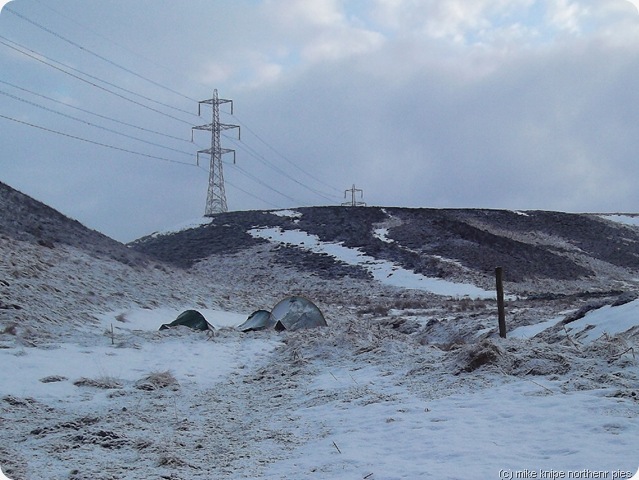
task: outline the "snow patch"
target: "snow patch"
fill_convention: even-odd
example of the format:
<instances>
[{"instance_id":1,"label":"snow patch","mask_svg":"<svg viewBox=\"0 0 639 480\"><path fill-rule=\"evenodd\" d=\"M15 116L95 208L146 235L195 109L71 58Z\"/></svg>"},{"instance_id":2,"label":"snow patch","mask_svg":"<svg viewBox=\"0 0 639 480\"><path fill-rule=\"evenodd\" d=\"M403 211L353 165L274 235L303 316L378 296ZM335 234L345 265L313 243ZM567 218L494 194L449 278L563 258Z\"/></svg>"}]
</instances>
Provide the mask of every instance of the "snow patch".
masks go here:
<instances>
[{"instance_id":1,"label":"snow patch","mask_svg":"<svg viewBox=\"0 0 639 480\"><path fill-rule=\"evenodd\" d=\"M76 386L72 383L81 378L117 382L134 382L150 372L171 371L181 386L192 385L198 388L210 388L241 364L264 357L278 344L277 340L237 336L222 342L215 341L215 337L207 337L207 333L191 331L186 327L157 333L156 342L142 338L132 343L129 339L134 331L156 331L162 323L173 321L180 311L167 308L153 310L141 309L126 311L125 322L114 321L112 313L101 315L101 325L93 326L93 332L87 332L86 337L104 332L102 344L89 345L64 343L57 348L43 349L6 348L0 350L0 364L13 366L4 371L0 395L11 394L61 402L82 401L86 393L83 388ZM208 310L201 310L208 321L216 326L236 325L247 317L243 314ZM55 382L41 382L42 378L58 376L65 380ZM211 369L211 359L216 359ZM112 338L110 326L114 326ZM128 343L121 343L126 338Z\"/></svg>"},{"instance_id":2,"label":"snow patch","mask_svg":"<svg viewBox=\"0 0 639 480\"><path fill-rule=\"evenodd\" d=\"M411 289L427 291L438 295L454 297L489 298L494 298L495 292L484 290L471 284L455 283L436 278L427 277L404 269L388 261L376 259L363 253L358 249L345 247L340 243L321 242L318 237L299 230L284 230L279 227L251 229L248 233L255 237L282 244L292 244L306 249L315 253L323 253L328 254L348 264L362 267L368 270L376 280L388 285Z\"/></svg>"},{"instance_id":3,"label":"snow patch","mask_svg":"<svg viewBox=\"0 0 639 480\"><path fill-rule=\"evenodd\" d=\"M335 371L336 381L325 375L321 384L316 384L314 391L323 386L326 401L313 406L299 408L292 411L300 423L321 425L331 436L311 440L294 452L290 459L274 463L261 478L268 479L286 478L281 472L295 472L296 479L336 478L411 479L530 478L514 472L549 470L582 470L588 466L609 472L631 466L615 464L615 458L633 459L632 442L620 440L639 428L639 420L635 414L630 417L613 408L614 402L597 392L572 392L564 395L550 382L538 380L537 384L521 380L476 392L466 392L428 401L409 394L372 369L353 372ZM613 435L616 427L624 435Z\"/></svg>"},{"instance_id":4,"label":"snow patch","mask_svg":"<svg viewBox=\"0 0 639 480\"><path fill-rule=\"evenodd\" d=\"M613 336L627 331L635 327L639 326L639 299L625 304L617 306L607 305L596 310L591 311L582 318L568 324L567 328L569 332L574 335L582 342L591 342L599 338L603 335L608 335Z\"/></svg>"},{"instance_id":5,"label":"snow patch","mask_svg":"<svg viewBox=\"0 0 639 480\"><path fill-rule=\"evenodd\" d=\"M284 209L284 210L271 211L268 213L270 213L277 216L289 218L301 218L303 214L301 212L293 210L288 209Z\"/></svg>"},{"instance_id":6,"label":"snow patch","mask_svg":"<svg viewBox=\"0 0 639 480\"><path fill-rule=\"evenodd\" d=\"M510 338L529 339L544 331L549 328L553 327L559 322L564 319L564 316L558 316L545 321L540 322L532 325L528 325L516 328L506 334Z\"/></svg>"},{"instance_id":7,"label":"snow patch","mask_svg":"<svg viewBox=\"0 0 639 480\"><path fill-rule=\"evenodd\" d=\"M388 237L389 229L387 228L378 228L373 231L373 236L386 243L393 244L395 241L389 238Z\"/></svg>"},{"instance_id":8,"label":"snow patch","mask_svg":"<svg viewBox=\"0 0 639 480\"><path fill-rule=\"evenodd\" d=\"M103 327L109 329L112 324L115 330L126 331L153 331L158 330L161 324L169 323L176 319L179 314L190 308L184 308L180 309L164 307L155 309L144 309L140 308L120 310L103 314L98 316ZM234 327L239 325L245 321L250 313L240 313L209 309L197 309L205 318L208 322L216 328L227 327Z\"/></svg>"}]
</instances>

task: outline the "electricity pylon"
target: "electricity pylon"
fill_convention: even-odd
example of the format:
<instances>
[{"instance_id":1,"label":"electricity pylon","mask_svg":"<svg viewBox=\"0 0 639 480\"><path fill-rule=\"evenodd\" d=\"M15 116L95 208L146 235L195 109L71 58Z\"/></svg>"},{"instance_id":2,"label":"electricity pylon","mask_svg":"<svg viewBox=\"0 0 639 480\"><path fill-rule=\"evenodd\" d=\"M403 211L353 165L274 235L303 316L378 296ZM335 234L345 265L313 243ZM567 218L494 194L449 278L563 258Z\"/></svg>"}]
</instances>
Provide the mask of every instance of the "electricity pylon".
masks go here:
<instances>
[{"instance_id":1,"label":"electricity pylon","mask_svg":"<svg viewBox=\"0 0 639 480\"><path fill-rule=\"evenodd\" d=\"M209 124L192 127L192 141L193 139L193 130L206 130L211 131L211 147L208 149L197 151L196 160L199 166L199 154L210 154L209 182L205 212L205 216L211 216L217 213L228 212L224 181L222 155L233 152L235 164L235 151L231 149L222 148L220 138L222 130L238 128L238 140L240 137L240 126L220 123L219 114L219 108L220 104L231 103L231 114L233 114L233 105L232 100L223 99L219 99L217 89L214 89L213 98L198 102L198 115L202 114L200 108L202 104L210 104L212 107L212 122Z\"/></svg>"},{"instance_id":2,"label":"electricity pylon","mask_svg":"<svg viewBox=\"0 0 639 480\"><path fill-rule=\"evenodd\" d=\"M345 194L344 198L346 198L347 193L351 191L351 201L349 202L342 203L342 206L366 206L365 202L356 201L356 192L360 192L360 198L363 198L363 190L361 189L357 189L356 190L355 185L354 183L351 189L349 189L345 190Z\"/></svg>"}]
</instances>

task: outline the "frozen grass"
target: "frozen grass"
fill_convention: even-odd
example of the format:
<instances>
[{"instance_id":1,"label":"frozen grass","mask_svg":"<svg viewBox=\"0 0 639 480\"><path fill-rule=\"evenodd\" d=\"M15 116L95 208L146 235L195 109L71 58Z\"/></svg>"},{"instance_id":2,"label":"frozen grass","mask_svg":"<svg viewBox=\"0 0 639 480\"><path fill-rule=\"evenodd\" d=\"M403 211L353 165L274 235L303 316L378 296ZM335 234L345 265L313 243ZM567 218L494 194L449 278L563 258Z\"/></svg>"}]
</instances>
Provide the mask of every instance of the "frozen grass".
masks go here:
<instances>
[{"instance_id":1,"label":"frozen grass","mask_svg":"<svg viewBox=\"0 0 639 480\"><path fill-rule=\"evenodd\" d=\"M136 388L142 390L155 390L170 387L179 387L179 384L172 372L167 370L162 372L153 372L140 379L136 384Z\"/></svg>"},{"instance_id":2,"label":"frozen grass","mask_svg":"<svg viewBox=\"0 0 639 480\"><path fill-rule=\"evenodd\" d=\"M87 378L83 377L73 382L74 385L80 387L92 387L104 389L117 389L122 388L122 380L109 376L102 376L97 378Z\"/></svg>"}]
</instances>

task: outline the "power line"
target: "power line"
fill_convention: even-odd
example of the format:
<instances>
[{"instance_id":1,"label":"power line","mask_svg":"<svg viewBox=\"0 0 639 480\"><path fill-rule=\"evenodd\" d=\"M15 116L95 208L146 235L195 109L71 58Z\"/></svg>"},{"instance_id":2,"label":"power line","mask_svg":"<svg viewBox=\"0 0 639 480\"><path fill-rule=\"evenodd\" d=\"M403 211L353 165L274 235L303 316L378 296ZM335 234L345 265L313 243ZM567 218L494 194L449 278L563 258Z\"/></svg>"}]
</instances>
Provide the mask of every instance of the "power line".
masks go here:
<instances>
[{"instance_id":1,"label":"power line","mask_svg":"<svg viewBox=\"0 0 639 480\"><path fill-rule=\"evenodd\" d=\"M5 7L4 10L48 33L95 57L143 80L177 95L189 100L196 101L191 98L181 93L144 76L137 73L132 70L117 63L83 46L48 28L16 12L9 7ZM185 113L192 113L188 111L179 109L177 109Z\"/></svg>"},{"instance_id":2,"label":"power line","mask_svg":"<svg viewBox=\"0 0 639 480\"><path fill-rule=\"evenodd\" d=\"M44 7L53 12L59 16L64 18L76 25L79 26L88 32L132 54L160 68L174 73L174 70L164 65L162 65L122 44L117 42L98 32L92 27L90 27L63 13L55 9L48 4L39 0L34 1ZM197 101L197 100L189 98L190 100Z\"/></svg>"},{"instance_id":3,"label":"power line","mask_svg":"<svg viewBox=\"0 0 639 480\"><path fill-rule=\"evenodd\" d=\"M157 147L183 154L188 156L192 156L192 152L186 152L152 142L121 132L99 125L90 122L41 105L0 90L0 94L31 105L44 110L87 125L107 131L114 134L118 135L144 143Z\"/></svg>"},{"instance_id":4,"label":"power line","mask_svg":"<svg viewBox=\"0 0 639 480\"><path fill-rule=\"evenodd\" d=\"M0 118L2 118L38 129L59 135L73 139L96 145L136 155L167 162L185 165L192 167L196 166L194 164L166 158L134 151L127 149L95 141L81 137L69 134L31 123L0 114Z\"/></svg>"},{"instance_id":5,"label":"power line","mask_svg":"<svg viewBox=\"0 0 639 480\"><path fill-rule=\"evenodd\" d=\"M293 177L284 170L280 168L268 160L253 149L244 143L237 142L233 139L230 139L230 141L240 148L243 148L250 155L292 181L306 189L323 198L330 201L334 200L328 196L320 191L313 188L300 181Z\"/></svg>"},{"instance_id":6,"label":"power line","mask_svg":"<svg viewBox=\"0 0 639 480\"><path fill-rule=\"evenodd\" d=\"M194 164L179 161L134 151L80 137L55 130L0 114L0 118L2 118L34 128L59 135L76 140L123 152L141 156L152 159L198 168L206 172L206 170L201 167ZM277 205L246 190L228 181L226 183L236 189L258 200L276 208L284 208L280 205Z\"/></svg>"},{"instance_id":7,"label":"power line","mask_svg":"<svg viewBox=\"0 0 639 480\"><path fill-rule=\"evenodd\" d=\"M0 83L7 85L14 88L62 105L94 116L143 131L176 140L179 140L188 143L192 143L187 139L171 135L129 123L104 115L81 108L59 100L47 96L5 81L0 80Z\"/></svg>"},{"instance_id":8,"label":"power line","mask_svg":"<svg viewBox=\"0 0 639 480\"><path fill-rule=\"evenodd\" d=\"M165 158L140 153L118 147L97 142L61 132L44 127L24 122L4 116L2 117L37 128L71 138L115 149L135 154L167 161L173 161ZM52 112L95 127L100 128L125 136L148 143L152 145L158 145L151 142L147 142L143 140L118 132L112 130L101 126L96 125L81 119L76 118L43 106L4 92L0 92L0 93L18 100ZM264 182L258 179L247 172L244 169L238 168L243 174L290 200L294 202L303 203L275 189ZM0 40L0 42L22 53L24 53L28 56L64 72L65 73L69 74L69 72L65 72L57 67L41 60L35 57L6 44ZM86 82L85 80L70 73L70 75ZM297 181L281 170L280 171L298 183ZM93 86L104 89L98 85ZM110 92L113 93L119 96L116 92ZM177 151L181 153L187 153L185 152ZM0 38L5 39L1 35ZM105 91L110 91L106 88ZM191 166L193 164L186 164ZM187 163L183 162L177 162L180 163ZM8 83L7 81L2 83ZM171 149L168 147L163 147L167 148ZM87 82L92 84L91 82Z\"/></svg>"},{"instance_id":9,"label":"power line","mask_svg":"<svg viewBox=\"0 0 639 480\"><path fill-rule=\"evenodd\" d=\"M280 152L268 143L261 137L238 118L234 114L234 118L248 131L254 135L257 139L281 158L298 170L308 176L314 180L335 191L341 193L341 191L334 186L324 182L320 179L303 169L298 165Z\"/></svg>"},{"instance_id":10,"label":"power line","mask_svg":"<svg viewBox=\"0 0 639 480\"><path fill-rule=\"evenodd\" d=\"M142 107L187 124L191 123L153 108L124 96L71 73L64 69L45 61L37 57L42 57L88 77L151 102L182 112L191 114L191 112L163 103L106 81L98 77L91 75L52 59L10 40L0 36L3 39L33 54L32 56L26 52L4 42L0 41L0 43L44 64L69 75L90 85L103 90ZM144 76L107 58L60 34L10 9L6 9L19 18L68 43L79 49L96 57L103 61L128 73L151 83L157 86L189 100L196 101L192 98ZM312 187L299 180L267 159L253 148L242 142L239 146L249 153L252 156L282 175L306 189L319 196L330 201L334 201L326 193ZM324 182L289 159L272 146L243 122L239 122L263 144L296 169L313 180L320 183L334 191L338 191L335 187ZM98 125L92 124L84 120L78 119L19 98L12 97L17 99L34 105L83 123L150 144L182 153L187 153L167 147L163 147L154 143L145 141ZM170 137L175 139L179 138L157 132L123 122L88 111L80 109L78 110L126 125L153 133ZM296 201L295 199L269 186L260 180L250 174L240 167L236 167L241 173L266 186L277 193L292 201ZM40 128L64 135L74 138L73 136L41 127L35 126L36 128ZM82 25L66 16L65 17L77 24ZM88 140L77 137L78 139L86 141ZM149 156L151 157L163 159L160 157ZM101 145L98 141L93 143ZM66 105L73 108L77 108L70 105ZM128 151L125 148L120 150ZM140 154L139 152L131 152L133 153ZM49 97L42 96L44 99Z\"/></svg>"},{"instance_id":11,"label":"power line","mask_svg":"<svg viewBox=\"0 0 639 480\"><path fill-rule=\"evenodd\" d=\"M236 164L228 164L233 168L239 171L244 175L259 184L278 194L287 199L297 204L306 206L307 204L284 193L283 193L259 178L244 169Z\"/></svg>"},{"instance_id":12,"label":"power line","mask_svg":"<svg viewBox=\"0 0 639 480\"><path fill-rule=\"evenodd\" d=\"M0 35L0 43L18 52L50 67L97 88L112 94L129 102L160 114L186 124L190 125L190 123L177 117L161 111L108 89L107 88L85 79L66 70L43 60L42 57L59 64L71 70L76 71L90 78L93 78L101 82L153 102L162 104L163 106L167 105L136 93L124 88L115 85L74 68L52 59L10 40L5 37ZM13 46L6 42L12 43L20 48ZM20 50L21 48L27 51Z\"/></svg>"},{"instance_id":13,"label":"power line","mask_svg":"<svg viewBox=\"0 0 639 480\"><path fill-rule=\"evenodd\" d=\"M98 54L74 41L10 9L7 10L19 18L72 45L99 58L104 61L125 71L137 77L141 78L182 97L195 101L194 99L163 85L117 63L103 56ZM252 133L257 139L292 166L310 178L337 192L338 191L335 187L324 182L301 167L286 157L245 124L244 127ZM253 151L253 156L264 162L272 168L301 186L309 190L327 200L332 201L329 195L309 186L293 177L258 154ZM156 102L173 109L174 108L179 111L189 113L189 112L160 102ZM150 101L156 101L147 97L140 96ZM140 95L125 89L124 90L135 95ZM110 84L116 88L121 88L116 85ZM97 79L103 82L109 84L101 79ZM89 75L83 72L80 72L85 75Z\"/></svg>"}]
</instances>

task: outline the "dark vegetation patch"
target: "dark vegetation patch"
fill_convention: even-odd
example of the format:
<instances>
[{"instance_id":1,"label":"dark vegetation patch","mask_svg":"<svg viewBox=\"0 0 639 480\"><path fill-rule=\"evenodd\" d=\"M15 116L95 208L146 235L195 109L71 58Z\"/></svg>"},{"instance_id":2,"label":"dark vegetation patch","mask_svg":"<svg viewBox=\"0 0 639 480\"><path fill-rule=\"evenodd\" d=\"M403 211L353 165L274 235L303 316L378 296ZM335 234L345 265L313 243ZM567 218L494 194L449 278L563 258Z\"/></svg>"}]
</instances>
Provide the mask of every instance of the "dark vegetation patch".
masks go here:
<instances>
[{"instance_id":1,"label":"dark vegetation patch","mask_svg":"<svg viewBox=\"0 0 639 480\"><path fill-rule=\"evenodd\" d=\"M87 426L93 425L99 422L100 418L89 416L85 416L73 420L40 427L37 428L30 431L30 435L44 436L62 431L78 431L83 429Z\"/></svg>"},{"instance_id":2,"label":"dark vegetation patch","mask_svg":"<svg viewBox=\"0 0 639 480\"><path fill-rule=\"evenodd\" d=\"M232 254L267 241L253 237L247 232L253 228L263 226L277 226L281 223L285 223L285 219L267 213L255 211L246 212L231 212L214 215L210 224L170 234L158 235L151 235L137 240L130 244L131 248L143 252L160 260L184 268L188 268L198 261L215 254Z\"/></svg>"},{"instance_id":3,"label":"dark vegetation patch","mask_svg":"<svg viewBox=\"0 0 639 480\"><path fill-rule=\"evenodd\" d=\"M366 279L372 280L372 275L365 269L361 267L350 265L337 259L329 254L309 252L299 247L290 245L284 245L276 248L276 254L275 261L281 264L310 272L324 279L332 279L346 277Z\"/></svg>"},{"instance_id":4,"label":"dark vegetation patch","mask_svg":"<svg viewBox=\"0 0 639 480\"><path fill-rule=\"evenodd\" d=\"M391 318L386 318L379 321L380 325L391 328L401 333L409 335L415 333L420 330L421 324L414 320L408 319L401 317L393 317Z\"/></svg>"},{"instance_id":5,"label":"dark vegetation patch","mask_svg":"<svg viewBox=\"0 0 639 480\"><path fill-rule=\"evenodd\" d=\"M321 241L332 242L343 242L345 246L352 248L366 248L372 245L385 244L372 236L373 224L384 221L387 217L380 208L374 207L363 208L359 207L310 207L297 209L302 215L297 224L297 228L319 237Z\"/></svg>"},{"instance_id":6,"label":"dark vegetation patch","mask_svg":"<svg viewBox=\"0 0 639 480\"><path fill-rule=\"evenodd\" d=\"M40 382L45 383L55 383L64 381L68 380L68 378L63 376L57 375L52 375L40 379Z\"/></svg>"},{"instance_id":7,"label":"dark vegetation patch","mask_svg":"<svg viewBox=\"0 0 639 480\"><path fill-rule=\"evenodd\" d=\"M96 445L109 450L120 449L131 442L124 436L118 433L111 431L99 429L76 435L69 436L67 440L68 444L71 448L80 448L87 445Z\"/></svg>"},{"instance_id":8,"label":"dark vegetation patch","mask_svg":"<svg viewBox=\"0 0 639 480\"><path fill-rule=\"evenodd\" d=\"M560 237L592 257L619 266L633 268L639 268L639 229L629 227L603 219L595 215L545 211L530 211L527 216L515 215L521 217L510 228L526 232L537 231Z\"/></svg>"},{"instance_id":9,"label":"dark vegetation patch","mask_svg":"<svg viewBox=\"0 0 639 480\"><path fill-rule=\"evenodd\" d=\"M592 311L597 310L605 306L611 304L605 299L597 299L589 302L581 307L576 311L566 316L562 323L565 324L571 323L585 317L588 313Z\"/></svg>"},{"instance_id":10,"label":"dark vegetation patch","mask_svg":"<svg viewBox=\"0 0 639 480\"><path fill-rule=\"evenodd\" d=\"M161 372L152 372L141 379L134 385L138 389L148 391L152 391L161 389L171 387L175 390L179 389L179 384L177 380L170 371L165 371Z\"/></svg>"},{"instance_id":11,"label":"dark vegetation patch","mask_svg":"<svg viewBox=\"0 0 639 480\"><path fill-rule=\"evenodd\" d=\"M10 395L5 396L1 399L10 405L14 407L31 407L37 404L36 400L30 397L23 398Z\"/></svg>"},{"instance_id":12,"label":"dark vegetation patch","mask_svg":"<svg viewBox=\"0 0 639 480\"><path fill-rule=\"evenodd\" d=\"M517 226L525 217L514 212L500 211L432 209L388 209L390 213L402 219L403 224L390 230L391 238L405 247L429 255L435 255L458 261L468 268L487 274L492 274L496 266L502 266L507 274L507 280L515 282L529 278L542 277L562 280L580 278L593 274L590 270L576 263L570 259L544 246L533 245L495 234L468 223L477 220L491 224L496 228L508 230L512 225Z\"/></svg>"}]
</instances>

